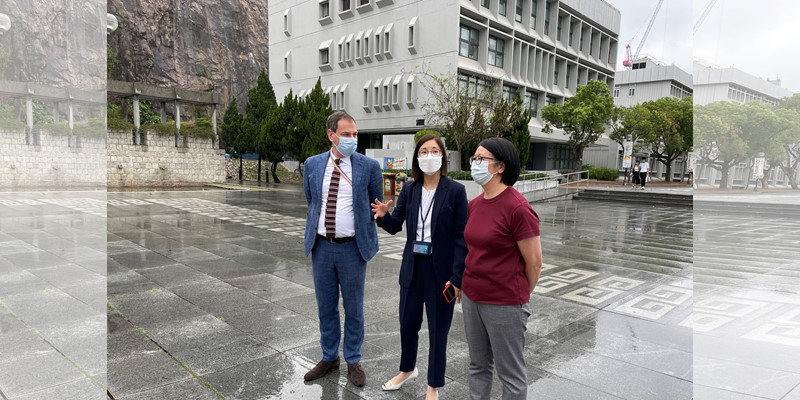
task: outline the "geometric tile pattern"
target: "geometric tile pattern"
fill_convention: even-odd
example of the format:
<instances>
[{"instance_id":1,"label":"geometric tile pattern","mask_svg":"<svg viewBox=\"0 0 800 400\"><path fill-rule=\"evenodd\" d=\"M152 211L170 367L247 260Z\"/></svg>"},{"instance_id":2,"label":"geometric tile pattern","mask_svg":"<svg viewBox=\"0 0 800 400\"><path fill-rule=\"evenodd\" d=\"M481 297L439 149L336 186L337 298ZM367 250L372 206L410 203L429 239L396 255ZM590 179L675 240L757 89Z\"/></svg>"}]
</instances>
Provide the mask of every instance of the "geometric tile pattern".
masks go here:
<instances>
[{"instance_id":1,"label":"geometric tile pattern","mask_svg":"<svg viewBox=\"0 0 800 400\"><path fill-rule=\"evenodd\" d=\"M660 285L640 296L634 298L614 308L614 311L626 314L633 315L649 319L655 320L660 318L670 311L690 300L692 297L692 290L686 288L667 285Z\"/></svg>"}]
</instances>

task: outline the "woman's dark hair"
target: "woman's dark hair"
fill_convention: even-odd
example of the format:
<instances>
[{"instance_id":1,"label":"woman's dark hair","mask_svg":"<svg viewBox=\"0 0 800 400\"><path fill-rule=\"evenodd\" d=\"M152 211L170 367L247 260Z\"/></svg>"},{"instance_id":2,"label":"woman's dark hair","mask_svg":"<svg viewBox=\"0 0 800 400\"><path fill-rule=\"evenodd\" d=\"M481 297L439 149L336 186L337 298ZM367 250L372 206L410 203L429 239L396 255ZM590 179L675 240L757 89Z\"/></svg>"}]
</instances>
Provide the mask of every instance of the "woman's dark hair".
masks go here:
<instances>
[{"instance_id":1,"label":"woman's dark hair","mask_svg":"<svg viewBox=\"0 0 800 400\"><path fill-rule=\"evenodd\" d=\"M438 136L429 134L421 137L418 141L415 148L412 160L412 175L415 181L422 183L424 179L424 174L419 167L418 158L419 149L420 149L422 145L431 140L434 140L442 152L442 165L440 171L440 176L447 176L448 167L446 151L443 140Z\"/></svg>"},{"instance_id":2,"label":"woman's dark hair","mask_svg":"<svg viewBox=\"0 0 800 400\"><path fill-rule=\"evenodd\" d=\"M513 186L518 180L520 172L520 160L518 151L512 143L506 139L497 137L491 137L480 142L479 146L484 148L492 154L497 162L502 162L505 168L501 176L501 182L509 186Z\"/></svg>"}]
</instances>

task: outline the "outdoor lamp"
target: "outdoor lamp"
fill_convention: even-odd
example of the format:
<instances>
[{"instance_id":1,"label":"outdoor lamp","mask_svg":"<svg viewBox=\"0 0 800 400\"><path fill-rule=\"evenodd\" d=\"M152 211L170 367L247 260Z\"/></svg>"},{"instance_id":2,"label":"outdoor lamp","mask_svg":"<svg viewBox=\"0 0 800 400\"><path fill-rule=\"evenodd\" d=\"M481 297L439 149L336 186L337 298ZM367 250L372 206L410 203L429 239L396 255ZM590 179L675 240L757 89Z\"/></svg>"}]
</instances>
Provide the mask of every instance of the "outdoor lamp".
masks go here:
<instances>
[{"instance_id":1,"label":"outdoor lamp","mask_svg":"<svg viewBox=\"0 0 800 400\"><path fill-rule=\"evenodd\" d=\"M110 13L107 13L107 34L109 34L116 30L118 27L118 22L117 17Z\"/></svg>"},{"instance_id":2,"label":"outdoor lamp","mask_svg":"<svg viewBox=\"0 0 800 400\"><path fill-rule=\"evenodd\" d=\"M5 14L1 13L0 14L0 36L10 29L11 25L11 20L9 16Z\"/></svg>"}]
</instances>

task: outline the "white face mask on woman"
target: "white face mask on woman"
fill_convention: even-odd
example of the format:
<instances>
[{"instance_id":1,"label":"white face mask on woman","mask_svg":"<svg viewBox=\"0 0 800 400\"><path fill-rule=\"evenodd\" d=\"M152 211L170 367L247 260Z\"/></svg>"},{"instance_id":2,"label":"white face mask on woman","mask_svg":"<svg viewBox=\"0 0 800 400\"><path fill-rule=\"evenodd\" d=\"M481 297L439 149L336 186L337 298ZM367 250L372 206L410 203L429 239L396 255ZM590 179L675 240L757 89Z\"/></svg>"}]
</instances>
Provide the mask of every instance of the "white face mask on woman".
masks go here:
<instances>
[{"instance_id":1,"label":"white face mask on woman","mask_svg":"<svg viewBox=\"0 0 800 400\"><path fill-rule=\"evenodd\" d=\"M442 155L436 156L432 154L425 155L427 156L418 158L418 163L420 168L424 174L430 176L435 174L441 170L442 164Z\"/></svg>"}]
</instances>

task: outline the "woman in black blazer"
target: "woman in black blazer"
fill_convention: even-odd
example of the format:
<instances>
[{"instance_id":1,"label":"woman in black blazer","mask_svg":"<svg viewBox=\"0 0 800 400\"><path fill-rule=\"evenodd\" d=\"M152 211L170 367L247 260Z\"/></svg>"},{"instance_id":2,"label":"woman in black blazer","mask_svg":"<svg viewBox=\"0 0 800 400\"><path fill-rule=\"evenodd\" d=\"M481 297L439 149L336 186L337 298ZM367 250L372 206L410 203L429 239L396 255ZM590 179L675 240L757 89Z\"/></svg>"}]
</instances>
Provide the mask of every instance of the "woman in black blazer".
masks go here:
<instances>
[{"instance_id":1,"label":"woman in black blazer","mask_svg":"<svg viewBox=\"0 0 800 400\"><path fill-rule=\"evenodd\" d=\"M404 250L399 277L400 293L401 356L400 373L382 385L384 390L398 390L407 380L417 378L416 362L418 347L418 333L421 327L423 304L426 310L429 328L430 345L426 399L438 399L438 387L444 386L447 338L453 317L454 299L460 300L460 290L466 252L466 247L463 235L467 217L467 200L464 186L447 177L447 162L442 139L433 135L426 135L419 140L416 146L412 164L413 182L404 187L391 214L387 212L393 202L382 203L376 199L372 207L379 225L391 235L401 231L405 221L407 229L407 242ZM443 293L448 286L454 286L448 292L449 302Z\"/></svg>"}]
</instances>

